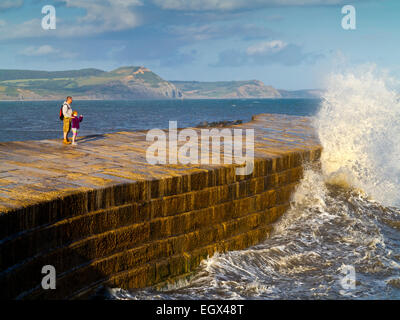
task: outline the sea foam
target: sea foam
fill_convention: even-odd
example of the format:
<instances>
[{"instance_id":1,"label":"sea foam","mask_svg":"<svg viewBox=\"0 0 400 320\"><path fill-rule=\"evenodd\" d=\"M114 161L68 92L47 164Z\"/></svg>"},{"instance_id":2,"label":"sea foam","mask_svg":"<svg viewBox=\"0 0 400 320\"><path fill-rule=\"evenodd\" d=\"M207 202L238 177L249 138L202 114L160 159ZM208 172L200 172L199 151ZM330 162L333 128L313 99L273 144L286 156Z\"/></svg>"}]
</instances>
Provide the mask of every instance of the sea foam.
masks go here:
<instances>
[{"instance_id":1,"label":"sea foam","mask_svg":"<svg viewBox=\"0 0 400 320\"><path fill-rule=\"evenodd\" d=\"M364 192L375 200L387 206L400 206L400 106L398 93L393 87L394 81L385 74L380 72L374 66L367 66L350 72L334 73L328 77L327 86L320 109L316 116L314 121L323 149L323 153L321 159L323 172L327 182L336 184L349 185Z\"/></svg>"}]
</instances>

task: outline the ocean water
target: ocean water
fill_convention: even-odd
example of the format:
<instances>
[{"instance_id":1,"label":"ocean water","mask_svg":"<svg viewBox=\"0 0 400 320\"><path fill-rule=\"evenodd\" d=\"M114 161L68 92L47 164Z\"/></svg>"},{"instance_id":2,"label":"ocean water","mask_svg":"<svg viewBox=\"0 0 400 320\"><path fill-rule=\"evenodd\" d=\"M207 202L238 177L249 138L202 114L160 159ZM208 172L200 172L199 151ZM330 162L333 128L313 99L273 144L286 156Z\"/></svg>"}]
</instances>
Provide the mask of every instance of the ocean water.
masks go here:
<instances>
[{"instance_id":1,"label":"ocean water","mask_svg":"<svg viewBox=\"0 0 400 320\"><path fill-rule=\"evenodd\" d=\"M204 121L242 120L249 121L252 115L262 113L279 113L309 116L316 113L320 101L311 99L235 99L231 100L146 100L124 101L73 101L72 107L85 117L81 124L80 135L90 135L129 130L143 130L157 128L168 128L170 120L178 121L178 127L195 126ZM59 111L63 101L40 101L32 102L24 101L14 102L0 101L0 142L13 141L52 139L62 138L62 123L59 119Z\"/></svg>"},{"instance_id":2,"label":"ocean water","mask_svg":"<svg viewBox=\"0 0 400 320\"><path fill-rule=\"evenodd\" d=\"M129 291L116 288L108 288L104 294L104 298L109 299L133 300L142 299L337 299L400 299L400 209L393 207L385 207L377 202L367 198L354 191L326 184L319 174L309 169L295 196L291 208L276 225L273 233L270 238L259 244L244 250L216 254L208 259L202 261L199 267L190 278L181 280L161 290L150 288Z\"/></svg>"}]
</instances>

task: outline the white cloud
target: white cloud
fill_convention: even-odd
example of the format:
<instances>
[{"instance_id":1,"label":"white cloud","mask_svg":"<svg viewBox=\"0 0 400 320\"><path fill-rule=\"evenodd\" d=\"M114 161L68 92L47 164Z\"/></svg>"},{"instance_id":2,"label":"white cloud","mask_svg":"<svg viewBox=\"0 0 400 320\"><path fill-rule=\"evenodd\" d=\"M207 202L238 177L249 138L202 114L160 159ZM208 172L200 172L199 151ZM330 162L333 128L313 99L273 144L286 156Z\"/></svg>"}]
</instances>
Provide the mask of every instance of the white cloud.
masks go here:
<instances>
[{"instance_id":1,"label":"white cloud","mask_svg":"<svg viewBox=\"0 0 400 320\"><path fill-rule=\"evenodd\" d=\"M1 11L13 8L18 8L22 6L23 4L23 0L1 0L0 3L0 11Z\"/></svg>"},{"instance_id":2,"label":"white cloud","mask_svg":"<svg viewBox=\"0 0 400 320\"><path fill-rule=\"evenodd\" d=\"M153 0L154 3L164 9L195 11L203 11L214 10L227 11L241 9L245 9L262 8L276 6L294 6L317 5L327 5L340 4L347 1L341 0L200 0Z\"/></svg>"},{"instance_id":3,"label":"white cloud","mask_svg":"<svg viewBox=\"0 0 400 320\"><path fill-rule=\"evenodd\" d=\"M288 66L299 65L303 63L312 64L325 56L321 53L305 52L301 46L293 43L287 43L281 40L274 40L272 41L264 41L248 47L244 50L234 49L229 49L222 51L219 55L219 59L213 66L226 67L230 67L234 66L239 67L245 65L259 65L278 64Z\"/></svg>"},{"instance_id":4,"label":"white cloud","mask_svg":"<svg viewBox=\"0 0 400 320\"><path fill-rule=\"evenodd\" d=\"M207 24L179 25L175 25L167 26L165 30L169 33L185 41L199 41L211 39L226 39L228 36L239 37L243 39L263 39L272 37L275 33L273 31L265 27L250 23L246 24L241 23L227 24L229 23L223 24L207 23Z\"/></svg>"},{"instance_id":5,"label":"white cloud","mask_svg":"<svg viewBox=\"0 0 400 320\"><path fill-rule=\"evenodd\" d=\"M0 40L42 37L65 37L88 36L132 29L145 23L138 12L137 8L149 3L144 0L57 0L67 7L83 9L85 14L77 18L71 15L70 20L66 17L57 16L57 30L42 30L41 25L41 17L18 24L1 25ZM147 0L162 9L202 11L207 10L219 17L221 10L230 11L228 10L259 8L275 6L308 5L318 4L323 5L340 3L345 0L227 0ZM180 32L167 27L169 31L182 38L189 37L194 40L200 40L222 38L227 28L209 25L184 26ZM252 34L260 34L264 36L272 36L270 31L258 29L250 26L246 32L243 27L235 27L228 31L232 34L245 33L250 39ZM0 0L0 4L5 8L22 4L23 0Z\"/></svg>"},{"instance_id":6,"label":"white cloud","mask_svg":"<svg viewBox=\"0 0 400 320\"><path fill-rule=\"evenodd\" d=\"M141 22L139 16L134 12L133 8L144 4L138 0L62 0L69 7L81 8L86 10L86 15L78 19L77 25L74 27L70 26L70 30L65 30L67 34L73 35L76 32L80 32L77 34L93 34L110 31L119 31L133 28L138 26Z\"/></svg>"},{"instance_id":7,"label":"white cloud","mask_svg":"<svg viewBox=\"0 0 400 320\"><path fill-rule=\"evenodd\" d=\"M254 45L247 48L246 53L249 55L265 54L269 54L276 53L282 50L286 47L287 47L287 43L281 40L274 40L272 41L261 42L259 43Z\"/></svg>"},{"instance_id":8,"label":"white cloud","mask_svg":"<svg viewBox=\"0 0 400 320\"><path fill-rule=\"evenodd\" d=\"M59 51L60 50L56 49L49 45L38 46L40 47L31 46L26 48L20 52L21 55L30 56L41 56L58 53Z\"/></svg>"},{"instance_id":9,"label":"white cloud","mask_svg":"<svg viewBox=\"0 0 400 320\"><path fill-rule=\"evenodd\" d=\"M134 12L135 7L143 5L142 1L136 0L59 0L69 7L80 8L85 10L86 14L75 21L68 21L57 16L57 30L43 30L41 26L41 18L34 19L18 24L9 24L2 29L0 36L0 40L43 37L66 37L87 36L99 34L106 32L120 31L134 28L141 24L141 20L138 15Z\"/></svg>"},{"instance_id":10,"label":"white cloud","mask_svg":"<svg viewBox=\"0 0 400 320\"><path fill-rule=\"evenodd\" d=\"M30 46L26 48L19 52L20 55L31 57L50 56L59 57L68 59L69 58L73 58L77 56L74 52L68 50L55 48L53 46L49 45L43 45L41 46Z\"/></svg>"},{"instance_id":11,"label":"white cloud","mask_svg":"<svg viewBox=\"0 0 400 320\"><path fill-rule=\"evenodd\" d=\"M22 23L17 25L11 24L7 24L3 25L2 30L0 33L0 40L36 37L49 34L41 28L41 19L34 19L32 20L26 21Z\"/></svg>"}]
</instances>

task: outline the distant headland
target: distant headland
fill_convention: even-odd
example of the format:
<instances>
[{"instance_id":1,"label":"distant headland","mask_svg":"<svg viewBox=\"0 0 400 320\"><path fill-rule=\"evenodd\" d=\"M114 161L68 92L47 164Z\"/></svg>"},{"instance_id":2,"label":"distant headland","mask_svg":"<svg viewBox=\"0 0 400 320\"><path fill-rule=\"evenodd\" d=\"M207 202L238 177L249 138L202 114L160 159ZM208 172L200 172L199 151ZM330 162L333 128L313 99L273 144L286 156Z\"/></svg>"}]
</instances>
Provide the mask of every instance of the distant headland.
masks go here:
<instances>
[{"instance_id":1,"label":"distant headland","mask_svg":"<svg viewBox=\"0 0 400 320\"><path fill-rule=\"evenodd\" d=\"M226 81L210 82L188 81L169 81L165 80L144 66L130 66L119 68L109 72L97 69L87 69L63 71L4 70L0 70L0 100L60 100L71 94L77 100L119 100L142 99L213 99L258 98L318 98L321 94L322 90L301 90L293 91L276 89L257 80L241 81Z\"/></svg>"}]
</instances>

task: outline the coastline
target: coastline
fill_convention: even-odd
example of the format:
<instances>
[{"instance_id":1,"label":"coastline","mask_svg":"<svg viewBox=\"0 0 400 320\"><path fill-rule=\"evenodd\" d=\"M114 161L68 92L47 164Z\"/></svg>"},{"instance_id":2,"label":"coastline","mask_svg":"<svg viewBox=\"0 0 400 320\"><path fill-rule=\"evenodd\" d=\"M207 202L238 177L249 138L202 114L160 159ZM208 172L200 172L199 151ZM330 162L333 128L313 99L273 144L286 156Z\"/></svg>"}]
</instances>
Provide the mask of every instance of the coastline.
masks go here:
<instances>
[{"instance_id":1,"label":"coastline","mask_svg":"<svg viewBox=\"0 0 400 320\"><path fill-rule=\"evenodd\" d=\"M214 98L183 98L177 99L171 98L155 99L151 98L145 99L106 99L100 98L96 99L90 98L84 98L76 97L74 101L137 101L144 100L148 101L169 100L175 101L186 100L252 100L256 99L263 100L294 100L298 99L305 100L317 100L321 98L317 97L306 97L308 98L300 97L299 98L293 97L243 97L221 98L216 97ZM0 102L33 102L48 101L52 101L56 102L58 101L65 100L65 98L53 99L40 99L18 100L0 100Z\"/></svg>"}]
</instances>

